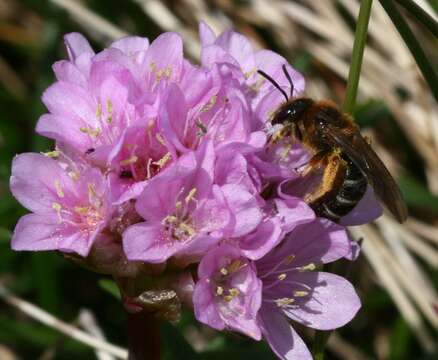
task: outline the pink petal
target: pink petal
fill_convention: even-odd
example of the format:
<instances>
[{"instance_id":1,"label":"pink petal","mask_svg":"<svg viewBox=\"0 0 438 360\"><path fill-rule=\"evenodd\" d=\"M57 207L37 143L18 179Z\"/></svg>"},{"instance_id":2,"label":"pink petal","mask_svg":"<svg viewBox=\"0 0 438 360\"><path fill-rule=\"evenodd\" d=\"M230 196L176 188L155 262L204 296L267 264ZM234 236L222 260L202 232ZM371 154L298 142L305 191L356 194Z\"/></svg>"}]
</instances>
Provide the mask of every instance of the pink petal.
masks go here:
<instances>
[{"instance_id":1,"label":"pink petal","mask_svg":"<svg viewBox=\"0 0 438 360\"><path fill-rule=\"evenodd\" d=\"M74 61L77 58L83 54L86 54L91 56L94 55L94 52L87 40L82 34L78 33L69 33L64 36L64 40L68 53L70 60Z\"/></svg>"},{"instance_id":2,"label":"pink petal","mask_svg":"<svg viewBox=\"0 0 438 360\"><path fill-rule=\"evenodd\" d=\"M225 324L220 315L215 304L214 296L208 279L201 279L196 283L195 288L193 295L193 300L195 316L197 320L215 329L220 330L225 330Z\"/></svg>"},{"instance_id":3,"label":"pink petal","mask_svg":"<svg viewBox=\"0 0 438 360\"><path fill-rule=\"evenodd\" d=\"M74 185L71 179L65 173L56 161L43 155L34 153L25 153L15 157L12 166L12 175L10 181L10 189L16 199L25 207L33 212L42 213L53 212L53 203L58 202L70 202L75 195L70 192L74 191ZM60 197L56 186L60 187L64 194Z\"/></svg>"},{"instance_id":4,"label":"pink petal","mask_svg":"<svg viewBox=\"0 0 438 360\"><path fill-rule=\"evenodd\" d=\"M224 49L238 62L244 73L252 71L256 66L254 58L254 52L251 44L246 37L241 34L237 33L233 31L227 31L223 33L216 39L215 44L218 45Z\"/></svg>"},{"instance_id":5,"label":"pink petal","mask_svg":"<svg viewBox=\"0 0 438 360\"><path fill-rule=\"evenodd\" d=\"M187 111L188 111L183 93L175 83L170 84L166 93L165 93L159 113L158 124L159 128L165 139L174 150L173 153L176 154L176 151L183 152L187 152L187 149L184 143L184 138L185 136L184 131L186 126L187 116Z\"/></svg>"},{"instance_id":6,"label":"pink petal","mask_svg":"<svg viewBox=\"0 0 438 360\"><path fill-rule=\"evenodd\" d=\"M340 224L346 226L353 226L360 225L371 222L380 217L383 212L382 208L376 198L373 190L371 186L368 186L366 192L362 198L359 202L353 209L353 210L341 219Z\"/></svg>"},{"instance_id":7,"label":"pink petal","mask_svg":"<svg viewBox=\"0 0 438 360\"><path fill-rule=\"evenodd\" d=\"M293 309L284 312L288 317L309 327L320 330L330 330L338 328L351 321L355 316L361 306L361 302L353 286L346 279L334 274L321 272L294 273L293 280L311 287L310 295L300 298L296 298Z\"/></svg>"},{"instance_id":8,"label":"pink petal","mask_svg":"<svg viewBox=\"0 0 438 360\"><path fill-rule=\"evenodd\" d=\"M277 218L271 220L265 221L260 224L255 231L244 237L239 239L238 245L240 248L243 255L252 260L256 260L261 258L265 255L272 249L281 241L282 237L282 232L281 228L280 223Z\"/></svg>"},{"instance_id":9,"label":"pink petal","mask_svg":"<svg viewBox=\"0 0 438 360\"><path fill-rule=\"evenodd\" d=\"M278 213L278 217L282 220L282 228L284 233L288 233L292 231L296 226L310 222L315 219L315 215L312 209L302 200L298 198L294 198L290 197L290 198L282 200L277 199L275 202Z\"/></svg>"},{"instance_id":10,"label":"pink petal","mask_svg":"<svg viewBox=\"0 0 438 360\"><path fill-rule=\"evenodd\" d=\"M290 86L289 82L282 69L282 65L286 65L287 70L291 77L293 82L294 90L294 96L296 96L304 91L305 86L305 82L304 78L301 74L288 64L287 60L281 56L269 50L261 50L255 53L255 57L258 68L262 70L272 77L283 89L284 87L289 95L290 90ZM266 87L274 86L266 80L262 87L263 91Z\"/></svg>"},{"instance_id":11,"label":"pink petal","mask_svg":"<svg viewBox=\"0 0 438 360\"><path fill-rule=\"evenodd\" d=\"M263 334L272 349L279 358L283 360L295 360L300 359L307 360L311 360L312 356L307 347L299 335L295 331L284 316L277 309L263 306L259 313L259 317L261 321Z\"/></svg>"},{"instance_id":12,"label":"pink petal","mask_svg":"<svg viewBox=\"0 0 438 360\"><path fill-rule=\"evenodd\" d=\"M18 251L26 250L29 251L37 251L56 250L58 246L56 238L56 234L59 228L59 224L56 217L52 217L47 215L27 214L19 219L14 231L11 242L11 246L13 250Z\"/></svg>"},{"instance_id":13,"label":"pink petal","mask_svg":"<svg viewBox=\"0 0 438 360\"><path fill-rule=\"evenodd\" d=\"M143 66L149 72L153 68L157 71L163 70L167 68L171 69L171 73L170 80L177 81L180 77L183 61L183 43L180 34L169 32L161 35L154 40L149 47L146 53Z\"/></svg>"},{"instance_id":14,"label":"pink petal","mask_svg":"<svg viewBox=\"0 0 438 360\"><path fill-rule=\"evenodd\" d=\"M221 187L221 189L225 197L229 207L234 216L234 225L230 235L232 237L239 237L247 234L254 230L262 220L263 215L260 209L256 198L239 185L228 184Z\"/></svg>"},{"instance_id":15,"label":"pink petal","mask_svg":"<svg viewBox=\"0 0 438 360\"><path fill-rule=\"evenodd\" d=\"M43 94L42 99L47 108L52 114L69 116L73 118L77 117L86 123L94 124L97 122L96 113L97 105L90 96L88 92L78 85L64 82L57 82L50 86ZM76 123L78 130L84 124L80 123ZM69 119L65 121L71 121L74 123L75 120Z\"/></svg>"},{"instance_id":16,"label":"pink petal","mask_svg":"<svg viewBox=\"0 0 438 360\"><path fill-rule=\"evenodd\" d=\"M84 257L87 256L93 243L93 239L85 234L72 227L67 226L60 224L55 216L33 214L29 214L21 217L16 226L11 242L12 249L18 251L24 250L31 251L38 251L57 250L68 253L74 252Z\"/></svg>"},{"instance_id":17,"label":"pink petal","mask_svg":"<svg viewBox=\"0 0 438 360\"><path fill-rule=\"evenodd\" d=\"M349 238L344 228L326 219L318 218L315 221L298 226L292 232L287 235L283 241L277 248L262 259L262 264L258 264L258 268L271 267L272 265L283 261L292 255L295 256L289 267L296 267L308 265L310 263L328 263L339 259L347 255L351 252L351 247ZM287 267L283 269L287 270Z\"/></svg>"},{"instance_id":18,"label":"pink petal","mask_svg":"<svg viewBox=\"0 0 438 360\"><path fill-rule=\"evenodd\" d=\"M112 43L108 46L114 48L121 50L125 55L131 55L137 52L142 51L146 51L149 46L149 41L146 37L133 36L129 36L120 39Z\"/></svg>"},{"instance_id":19,"label":"pink petal","mask_svg":"<svg viewBox=\"0 0 438 360\"><path fill-rule=\"evenodd\" d=\"M83 153L94 146L89 136L80 131L81 126L83 122L79 120L76 122L71 120L67 121L65 117L57 115L45 114L39 118L36 128L36 132L41 135L69 145Z\"/></svg>"},{"instance_id":20,"label":"pink petal","mask_svg":"<svg viewBox=\"0 0 438 360\"><path fill-rule=\"evenodd\" d=\"M151 225L148 223L138 223L127 228L123 235L123 248L126 255L129 260L138 260L153 263L161 263L165 261L175 253L180 246L177 242L172 243L175 246L169 246L169 244L163 233L163 226L159 223L155 223Z\"/></svg>"},{"instance_id":21,"label":"pink petal","mask_svg":"<svg viewBox=\"0 0 438 360\"><path fill-rule=\"evenodd\" d=\"M216 39L216 36L211 28L204 21L200 21L199 26L199 38L200 36L201 46L204 47L210 45L214 43Z\"/></svg>"},{"instance_id":22,"label":"pink petal","mask_svg":"<svg viewBox=\"0 0 438 360\"><path fill-rule=\"evenodd\" d=\"M85 76L74 64L69 61L63 60L54 63L52 67L56 77L59 81L63 81L72 83L80 86L85 87L87 80Z\"/></svg>"}]
</instances>

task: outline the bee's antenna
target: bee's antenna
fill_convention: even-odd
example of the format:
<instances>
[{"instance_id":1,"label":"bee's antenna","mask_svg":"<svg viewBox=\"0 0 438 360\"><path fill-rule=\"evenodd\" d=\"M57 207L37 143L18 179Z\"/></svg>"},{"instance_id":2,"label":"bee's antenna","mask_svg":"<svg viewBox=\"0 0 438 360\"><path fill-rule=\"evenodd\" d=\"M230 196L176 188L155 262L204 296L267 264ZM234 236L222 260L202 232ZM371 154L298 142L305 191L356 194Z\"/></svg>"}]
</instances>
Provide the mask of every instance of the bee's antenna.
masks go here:
<instances>
[{"instance_id":1,"label":"bee's antenna","mask_svg":"<svg viewBox=\"0 0 438 360\"><path fill-rule=\"evenodd\" d=\"M285 64L283 64L282 67L284 73L290 84L291 88L290 92L290 96L291 98L293 97L294 85L291 77L287 69Z\"/></svg>"},{"instance_id":2,"label":"bee's antenna","mask_svg":"<svg viewBox=\"0 0 438 360\"><path fill-rule=\"evenodd\" d=\"M261 70L256 71L262 76L268 80L270 82L282 93L286 100L287 102L289 98L288 98L287 94L273 78L263 71Z\"/></svg>"}]
</instances>

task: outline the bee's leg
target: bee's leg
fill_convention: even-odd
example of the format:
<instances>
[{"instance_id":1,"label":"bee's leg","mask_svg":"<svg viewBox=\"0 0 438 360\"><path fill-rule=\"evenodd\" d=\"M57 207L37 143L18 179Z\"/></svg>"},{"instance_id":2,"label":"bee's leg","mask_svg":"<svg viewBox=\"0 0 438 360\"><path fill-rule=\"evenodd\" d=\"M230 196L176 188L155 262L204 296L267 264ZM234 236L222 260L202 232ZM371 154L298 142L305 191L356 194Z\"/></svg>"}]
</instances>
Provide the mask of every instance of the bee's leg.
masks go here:
<instances>
[{"instance_id":1,"label":"bee's leg","mask_svg":"<svg viewBox=\"0 0 438 360\"><path fill-rule=\"evenodd\" d=\"M311 174L319 170L320 170L321 166L323 166L327 165L328 157L330 155L330 151L324 150L316 153L309 161L301 173L301 176L305 177L306 176Z\"/></svg>"},{"instance_id":2,"label":"bee's leg","mask_svg":"<svg viewBox=\"0 0 438 360\"><path fill-rule=\"evenodd\" d=\"M347 163L343 160L339 151L335 150L325 156L324 161L326 165L323 172L321 181L315 190L305 195L304 200L313 208L317 208L319 204L326 200L331 196L338 193L339 189L342 185L345 177L347 167Z\"/></svg>"}]
</instances>

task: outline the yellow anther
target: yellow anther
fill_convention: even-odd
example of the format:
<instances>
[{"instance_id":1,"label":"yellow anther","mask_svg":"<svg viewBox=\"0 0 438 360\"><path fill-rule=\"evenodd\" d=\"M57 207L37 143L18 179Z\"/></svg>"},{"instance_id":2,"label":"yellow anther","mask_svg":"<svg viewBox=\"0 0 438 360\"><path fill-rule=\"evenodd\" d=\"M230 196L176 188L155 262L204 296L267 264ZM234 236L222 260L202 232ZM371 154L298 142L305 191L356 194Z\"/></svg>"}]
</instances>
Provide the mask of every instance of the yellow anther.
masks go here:
<instances>
[{"instance_id":1,"label":"yellow anther","mask_svg":"<svg viewBox=\"0 0 438 360\"><path fill-rule=\"evenodd\" d=\"M308 271L312 271L316 269L316 265L314 263L310 263L306 265L299 268L299 271L302 272Z\"/></svg>"},{"instance_id":2,"label":"yellow anther","mask_svg":"<svg viewBox=\"0 0 438 360\"><path fill-rule=\"evenodd\" d=\"M286 279L287 276L286 273L283 273L279 275L278 278L280 281L284 281L282 280Z\"/></svg>"},{"instance_id":3,"label":"yellow anther","mask_svg":"<svg viewBox=\"0 0 438 360\"><path fill-rule=\"evenodd\" d=\"M157 66L155 62L151 62L150 66L151 72L155 72L157 68Z\"/></svg>"},{"instance_id":4,"label":"yellow anther","mask_svg":"<svg viewBox=\"0 0 438 360\"><path fill-rule=\"evenodd\" d=\"M223 296L223 298L226 302L230 302L232 301L234 297L231 295L225 295L227 296Z\"/></svg>"},{"instance_id":5,"label":"yellow anther","mask_svg":"<svg viewBox=\"0 0 438 360\"><path fill-rule=\"evenodd\" d=\"M206 112L212 109L215 104L216 104L217 100L217 95L213 95L210 99L208 103L206 104L201 108L201 112Z\"/></svg>"},{"instance_id":6,"label":"yellow anther","mask_svg":"<svg viewBox=\"0 0 438 360\"><path fill-rule=\"evenodd\" d=\"M280 154L280 156L282 159L286 159L287 158L292 147L290 144L286 144L288 145L283 146L283 148Z\"/></svg>"},{"instance_id":7,"label":"yellow anther","mask_svg":"<svg viewBox=\"0 0 438 360\"><path fill-rule=\"evenodd\" d=\"M155 135L157 140L161 145L166 146L165 140L164 139L161 134L158 133Z\"/></svg>"},{"instance_id":8,"label":"yellow anther","mask_svg":"<svg viewBox=\"0 0 438 360\"><path fill-rule=\"evenodd\" d=\"M177 217L172 215L169 215L165 217L162 221L163 224L173 224L177 222L178 221Z\"/></svg>"},{"instance_id":9,"label":"yellow anther","mask_svg":"<svg viewBox=\"0 0 438 360\"><path fill-rule=\"evenodd\" d=\"M227 269L223 267L223 268L220 269L220 273L225 276L227 276L229 272L228 271Z\"/></svg>"},{"instance_id":10,"label":"yellow anther","mask_svg":"<svg viewBox=\"0 0 438 360\"><path fill-rule=\"evenodd\" d=\"M233 288L229 289L229 294L234 297L238 296L240 293L238 289L236 288Z\"/></svg>"},{"instance_id":11,"label":"yellow anther","mask_svg":"<svg viewBox=\"0 0 438 360\"><path fill-rule=\"evenodd\" d=\"M134 155L134 156L131 157L127 159L125 159L121 161L120 162L121 165L124 166L136 163L138 161L138 157Z\"/></svg>"},{"instance_id":12,"label":"yellow anther","mask_svg":"<svg viewBox=\"0 0 438 360\"><path fill-rule=\"evenodd\" d=\"M294 297L304 297L308 295L308 291L294 291Z\"/></svg>"},{"instance_id":13,"label":"yellow anther","mask_svg":"<svg viewBox=\"0 0 438 360\"><path fill-rule=\"evenodd\" d=\"M179 228L183 231L190 236L192 236L196 233L194 228L191 226L183 222L179 224Z\"/></svg>"},{"instance_id":14,"label":"yellow anther","mask_svg":"<svg viewBox=\"0 0 438 360\"><path fill-rule=\"evenodd\" d=\"M113 112L113 105L111 100L109 99L108 99L106 104L107 106L107 110L108 114L112 114Z\"/></svg>"},{"instance_id":15,"label":"yellow anther","mask_svg":"<svg viewBox=\"0 0 438 360\"><path fill-rule=\"evenodd\" d=\"M113 105L110 99L108 99L107 102L107 111L108 115L107 119L106 119L108 123L111 123L113 119L112 117L113 111Z\"/></svg>"},{"instance_id":16,"label":"yellow anther","mask_svg":"<svg viewBox=\"0 0 438 360\"><path fill-rule=\"evenodd\" d=\"M63 198L65 195L63 190L62 189L61 184L59 180L55 180L54 184L58 197Z\"/></svg>"},{"instance_id":17,"label":"yellow anther","mask_svg":"<svg viewBox=\"0 0 438 360\"><path fill-rule=\"evenodd\" d=\"M85 215L89 212L89 208L87 207L82 207L76 206L75 208L74 206L74 211L79 214L81 215Z\"/></svg>"},{"instance_id":18,"label":"yellow anther","mask_svg":"<svg viewBox=\"0 0 438 360\"><path fill-rule=\"evenodd\" d=\"M172 69L169 65L165 70L164 72L164 76L168 79L170 79L172 75Z\"/></svg>"},{"instance_id":19,"label":"yellow anther","mask_svg":"<svg viewBox=\"0 0 438 360\"><path fill-rule=\"evenodd\" d=\"M238 259L235 259L228 267L228 269L230 273L234 273L238 271L242 268L244 264Z\"/></svg>"},{"instance_id":20,"label":"yellow anther","mask_svg":"<svg viewBox=\"0 0 438 360\"><path fill-rule=\"evenodd\" d=\"M87 186L88 191L88 195L91 197L97 197L97 195L93 184L92 183L88 183Z\"/></svg>"},{"instance_id":21,"label":"yellow anther","mask_svg":"<svg viewBox=\"0 0 438 360\"><path fill-rule=\"evenodd\" d=\"M94 186L94 184L90 183L87 184L88 190L89 200L93 205L95 207L99 208L103 205L96 192Z\"/></svg>"},{"instance_id":22,"label":"yellow anther","mask_svg":"<svg viewBox=\"0 0 438 360\"><path fill-rule=\"evenodd\" d=\"M170 78L172 74L172 68L169 66L165 67L167 68L163 68L158 71L156 77L157 81L160 81L163 77L169 79L171 79Z\"/></svg>"},{"instance_id":23,"label":"yellow anther","mask_svg":"<svg viewBox=\"0 0 438 360\"><path fill-rule=\"evenodd\" d=\"M96 110L96 117L99 118L101 117L102 113L102 106L101 102L98 102Z\"/></svg>"},{"instance_id":24,"label":"yellow anther","mask_svg":"<svg viewBox=\"0 0 438 360\"><path fill-rule=\"evenodd\" d=\"M295 255L290 255L286 257L284 261L286 265L290 265L295 258Z\"/></svg>"},{"instance_id":25,"label":"yellow anther","mask_svg":"<svg viewBox=\"0 0 438 360\"><path fill-rule=\"evenodd\" d=\"M284 307L289 305L293 303L295 300L291 298L278 298L280 299L276 299L275 301L278 307Z\"/></svg>"},{"instance_id":26,"label":"yellow anther","mask_svg":"<svg viewBox=\"0 0 438 360\"><path fill-rule=\"evenodd\" d=\"M175 205L176 212L177 211L178 211L182 209L182 203L181 201L177 201Z\"/></svg>"},{"instance_id":27,"label":"yellow anther","mask_svg":"<svg viewBox=\"0 0 438 360\"><path fill-rule=\"evenodd\" d=\"M224 293L224 291L223 287L219 286L218 285L216 289L216 293L219 297L220 296Z\"/></svg>"},{"instance_id":28,"label":"yellow anther","mask_svg":"<svg viewBox=\"0 0 438 360\"><path fill-rule=\"evenodd\" d=\"M53 202L52 204L52 208L57 212L58 220L59 223L62 223L63 220L61 214L62 207L61 204L57 203L58 202Z\"/></svg>"},{"instance_id":29,"label":"yellow anther","mask_svg":"<svg viewBox=\"0 0 438 360\"><path fill-rule=\"evenodd\" d=\"M78 181L80 177L80 174L78 172L70 171L69 173L68 171L68 176L75 181Z\"/></svg>"},{"instance_id":30,"label":"yellow anther","mask_svg":"<svg viewBox=\"0 0 438 360\"><path fill-rule=\"evenodd\" d=\"M54 150L54 151L45 152L41 153L46 156L51 158L55 158L59 157L60 153L58 150Z\"/></svg>"},{"instance_id":31,"label":"yellow anther","mask_svg":"<svg viewBox=\"0 0 438 360\"><path fill-rule=\"evenodd\" d=\"M192 188L188 194L185 199L185 202L188 203L193 200L194 200L197 192L197 189L196 188Z\"/></svg>"},{"instance_id":32,"label":"yellow anther","mask_svg":"<svg viewBox=\"0 0 438 360\"><path fill-rule=\"evenodd\" d=\"M93 137L97 137L101 132L101 129L97 128L95 129L84 127L80 127L79 129L80 131L89 135Z\"/></svg>"},{"instance_id":33,"label":"yellow anther","mask_svg":"<svg viewBox=\"0 0 438 360\"><path fill-rule=\"evenodd\" d=\"M250 87L250 88L253 92L258 93L265 80L264 78L260 76L256 83L252 84Z\"/></svg>"},{"instance_id":34,"label":"yellow anther","mask_svg":"<svg viewBox=\"0 0 438 360\"><path fill-rule=\"evenodd\" d=\"M58 212L60 212L62 208L61 204L57 203L58 202L53 202L52 204L52 208Z\"/></svg>"},{"instance_id":35,"label":"yellow anther","mask_svg":"<svg viewBox=\"0 0 438 360\"><path fill-rule=\"evenodd\" d=\"M172 157L170 153L171 152L167 152L162 158L155 162L152 163L155 164L159 166L161 168L165 167L164 166Z\"/></svg>"},{"instance_id":36,"label":"yellow anther","mask_svg":"<svg viewBox=\"0 0 438 360\"><path fill-rule=\"evenodd\" d=\"M255 73L256 73L257 70L255 69L253 69L249 71L244 73L245 78L248 79Z\"/></svg>"}]
</instances>

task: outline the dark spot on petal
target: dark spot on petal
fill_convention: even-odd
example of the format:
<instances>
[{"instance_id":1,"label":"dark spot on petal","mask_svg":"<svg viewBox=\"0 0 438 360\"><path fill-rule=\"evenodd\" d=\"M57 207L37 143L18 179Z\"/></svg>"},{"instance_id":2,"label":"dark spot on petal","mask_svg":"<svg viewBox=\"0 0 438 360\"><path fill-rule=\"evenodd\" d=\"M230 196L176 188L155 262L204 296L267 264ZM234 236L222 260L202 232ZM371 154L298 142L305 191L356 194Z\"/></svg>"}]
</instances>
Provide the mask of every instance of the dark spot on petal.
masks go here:
<instances>
[{"instance_id":1,"label":"dark spot on petal","mask_svg":"<svg viewBox=\"0 0 438 360\"><path fill-rule=\"evenodd\" d=\"M124 170L120 172L119 177L122 178L129 179L133 178L133 175L131 171L129 170Z\"/></svg>"},{"instance_id":2,"label":"dark spot on petal","mask_svg":"<svg viewBox=\"0 0 438 360\"><path fill-rule=\"evenodd\" d=\"M92 153L96 150L94 148L90 148L86 150L85 154L87 154L87 155Z\"/></svg>"}]
</instances>

